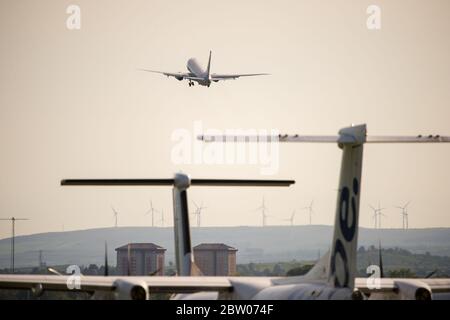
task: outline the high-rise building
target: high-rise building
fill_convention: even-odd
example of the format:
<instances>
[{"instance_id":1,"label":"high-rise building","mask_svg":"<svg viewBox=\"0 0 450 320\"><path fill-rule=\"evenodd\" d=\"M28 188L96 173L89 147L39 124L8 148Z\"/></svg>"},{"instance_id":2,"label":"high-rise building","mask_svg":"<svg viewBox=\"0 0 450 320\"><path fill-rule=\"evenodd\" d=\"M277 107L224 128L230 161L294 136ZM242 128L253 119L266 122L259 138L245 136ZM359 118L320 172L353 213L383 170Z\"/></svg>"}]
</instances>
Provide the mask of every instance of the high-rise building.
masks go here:
<instances>
[{"instance_id":1,"label":"high-rise building","mask_svg":"<svg viewBox=\"0 0 450 320\"><path fill-rule=\"evenodd\" d=\"M117 271L118 275L160 275L164 275L164 257L166 249L152 243L131 243L115 249L117 253Z\"/></svg>"},{"instance_id":2,"label":"high-rise building","mask_svg":"<svg viewBox=\"0 0 450 320\"><path fill-rule=\"evenodd\" d=\"M203 243L194 247L194 259L201 272L206 276L225 276L234 275L236 272L236 255L237 249L222 243Z\"/></svg>"}]
</instances>

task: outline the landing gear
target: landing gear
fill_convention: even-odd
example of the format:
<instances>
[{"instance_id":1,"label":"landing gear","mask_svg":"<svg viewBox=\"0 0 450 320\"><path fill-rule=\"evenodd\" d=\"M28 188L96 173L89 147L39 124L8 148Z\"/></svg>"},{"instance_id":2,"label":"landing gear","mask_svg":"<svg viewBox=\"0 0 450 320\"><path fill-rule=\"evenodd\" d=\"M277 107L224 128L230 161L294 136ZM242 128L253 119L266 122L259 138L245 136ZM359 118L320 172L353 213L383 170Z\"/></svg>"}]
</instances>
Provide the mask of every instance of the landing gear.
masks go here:
<instances>
[{"instance_id":1,"label":"landing gear","mask_svg":"<svg viewBox=\"0 0 450 320\"><path fill-rule=\"evenodd\" d=\"M189 87L194 86L194 82L190 81L189 82Z\"/></svg>"}]
</instances>

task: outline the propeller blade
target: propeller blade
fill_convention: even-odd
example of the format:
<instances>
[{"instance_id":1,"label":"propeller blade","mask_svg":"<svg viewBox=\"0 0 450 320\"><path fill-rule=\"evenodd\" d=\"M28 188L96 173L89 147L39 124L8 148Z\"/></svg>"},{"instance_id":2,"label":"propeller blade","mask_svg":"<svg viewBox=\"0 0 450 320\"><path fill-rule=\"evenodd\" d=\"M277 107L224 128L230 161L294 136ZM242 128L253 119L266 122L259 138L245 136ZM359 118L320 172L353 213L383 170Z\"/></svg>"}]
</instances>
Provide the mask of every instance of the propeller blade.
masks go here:
<instances>
[{"instance_id":1,"label":"propeller blade","mask_svg":"<svg viewBox=\"0 0 450 320\"><path fill-rule=\"evenodd\" d=\"M158 269L153 272L149 273L149 276L156 276L161 270L161 268Z\"/></svg>"},{"instance_id":2,"label":"propeller blade","mask_svg":"<svg viewBox=\"0 0 450 320\"><path fill-rule=\"evenodd\" d=\"M383 264L382 259L381 244L381 240L379 243L379 262L380 274L380 278L384 278Z\"/></svg>"},{"instance_id":3,"label":"propeller blade","mask_svg":"<svg viewBox=\"0 0 450 320\"><path fill-rule=\"evenodd\" d=\"M130 276L131 276L131 248L130 244L128 244L128 248L127 261L127 266L128 264L127 271L127 275Z\"/></svg>"},{"instance_id":4,"label":"propeller blade","mask_svg":"<svg viewBox=\"0 0 450 320\"><path fill-rule=\"evenodd\" d=\"M431 272L425 276L426 279L430 278L438 271L436 268L435 270Z\"/></svg>"},{"instance_id":5,"label":"propeller blade","mask_svg":"<svg viewBox=\"0 0 450 320\"><path fill-rule=\"evenodd\" d=\"M107 251L107 243L105 240L105 253L104 260L105 262L104 269L105 267L104 272L104 276L108 276L109 274L108 260Z\"/></svg>"},{"instance_id":6,"label":"propeller blade","mask_svg":"<svg viewBox=\"0 0 450 320\"><path fill-rule=\"evenodd\" d=\"M48 271L53 274L60 276L62 276L62 274L56 270L50 267L48 267L47 270Z\"/></svg>"}]
</instances>

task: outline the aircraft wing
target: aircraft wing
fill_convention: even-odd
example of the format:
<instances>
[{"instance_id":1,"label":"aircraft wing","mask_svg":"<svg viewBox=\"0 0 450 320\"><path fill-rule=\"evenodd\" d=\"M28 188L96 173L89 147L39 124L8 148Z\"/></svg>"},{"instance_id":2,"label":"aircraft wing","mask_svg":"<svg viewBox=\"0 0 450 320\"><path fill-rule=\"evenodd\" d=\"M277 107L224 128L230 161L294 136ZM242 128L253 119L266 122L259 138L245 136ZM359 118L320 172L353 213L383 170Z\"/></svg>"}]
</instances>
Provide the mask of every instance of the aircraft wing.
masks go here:
<instances>
[{"instance_id":1,"label":"aircraft wing","mask_svg":"<svg viewBox=\"0 0 450 320\"><path fill-rule=\"evenodd\" d=\"M228 292L232 291L232 285L227 277L211 277L199 276L179 277L157 276L106 276L79 276L78 278L74 276L56 275L0 275L0 289L28 289L36 292L49 291L88 292L92 293L100 291L103 292L115 292L121 294L122 297L127 297L127 294L131 292L133 288L138 287L142 288L146 291L153 293L187 293L211 291L216 292ZM76 288L77 278L79 286Z\"/></svg>"},{"instance_id":2,"label":"aircraft wing","mask_svg":"<svg viewBox=\"0 0 450 320\"><path fill-rule=\"evenodd\" d=\"M25 289L38 290L61 291L72 291L69 287L67 283L73 283L71 276L45 275L6 275L2 274L0 277L0 289ZM80 276L80 288L72 290L75 291L92 292L96 291L114 291L114 285L115 277Z\"/></svg>"},{"instance_id":3,"label":"aircraft wing","mask_svg":"<svg viewBox=\"0 0 450 320\"><path fill-rule=\"evenodd\" d=\"M450 293L450 279L446 278L439 279L399 278L383 278L379 279L361 278L355 278L355 287L365 294L380 293L394 293L404 295L411 295L411 298L418 298L417 295L422 294L425 290L433 294L446 293Z\"/></svg>"},{"instance_id":4,"label":"aircraft wing","mask_svg":"<svg viewBox=\"0 0 450 320\"><path fill-rule=\"evenodd\" d=\"M145 296L136 293L185 293L208 292L219 292L228 293L233 291L233 282L237 279L243 279L248 277L238 277L234 279L226 277L186 276L182 277L154 276L79 276L79 287L73 287L77 283L74 276L56 275L0 275L0 289L27 289L37 294L47 291L86 292L90 293L103 292L109 292L116 293L119 299L143 298ZM397 294L406 299L419 299L428 293L435 294L450 293L450 279L411 279L389 278L376 279L364 278L355 278L355 287L362 292L369 295L374 293L383 294ZM369 280L376 280L380 281L374 284L376 288L370 286ZM267 278L275 285L282 285L272 278ZM264 277L255 277L257 281L262 281ZM297 277L293 277L286 280L293 280Z\"/></svg>"},{"instance_id":5,"label":"aircraft wing","mask_svg":"<svg viewBox=\"0 0 450 320\"><path fill-rule=\"evenodd\" d=\"M194 76L190 73L183 73L179 72L175 73L159 71L144 69L139 69L137 70L148 72L160 74L164 75L168 77L173 77L177 79L178 80L182 80L189 77Z\"/></svg>"},{"instance_id":6,"label":"aircraft wing","mask_svg":"<svg viewBox=\"0 0 450 320\"><path fill-rule=\"evenodd\" d=\"M211 80L214 81L233 80L242 77L254 76L269 75L268 73L256 73L254 74L227 74L229 75L221 74L212 74L211 76Z\"/></svg>"}]
</instances>

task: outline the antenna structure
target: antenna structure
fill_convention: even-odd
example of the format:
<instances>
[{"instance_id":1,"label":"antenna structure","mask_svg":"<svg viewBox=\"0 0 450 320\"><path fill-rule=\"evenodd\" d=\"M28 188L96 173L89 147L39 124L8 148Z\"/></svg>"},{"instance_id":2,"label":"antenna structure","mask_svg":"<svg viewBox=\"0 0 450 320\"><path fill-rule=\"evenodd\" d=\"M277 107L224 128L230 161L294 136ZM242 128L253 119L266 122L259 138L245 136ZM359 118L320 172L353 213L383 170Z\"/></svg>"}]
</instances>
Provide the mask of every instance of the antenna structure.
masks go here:
<instances>
[{"instance_id":1,"label":"antenna structure","mask_svg":"<svg viewBox=\"0 0 450 320\"><path fill-rule=\"evenodd\" d=\"M0 218L0 220L7 221L11 221L12 225L12 229L11 246L11 270L13 274L15 270L15 223L16 221L20 221L29 220L28 218L18 218L13 217L9 218Z\"/></svg>"}]
</instances>

